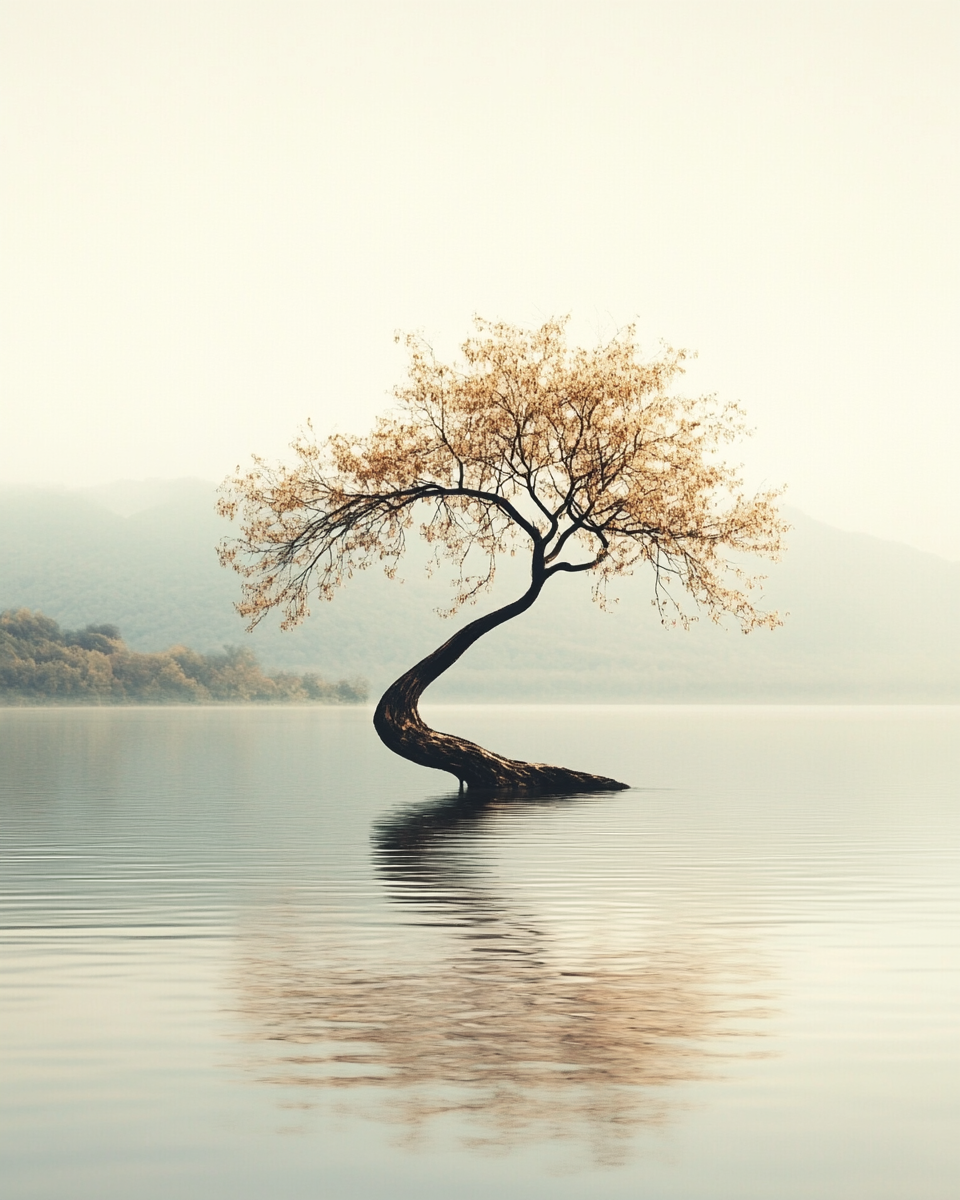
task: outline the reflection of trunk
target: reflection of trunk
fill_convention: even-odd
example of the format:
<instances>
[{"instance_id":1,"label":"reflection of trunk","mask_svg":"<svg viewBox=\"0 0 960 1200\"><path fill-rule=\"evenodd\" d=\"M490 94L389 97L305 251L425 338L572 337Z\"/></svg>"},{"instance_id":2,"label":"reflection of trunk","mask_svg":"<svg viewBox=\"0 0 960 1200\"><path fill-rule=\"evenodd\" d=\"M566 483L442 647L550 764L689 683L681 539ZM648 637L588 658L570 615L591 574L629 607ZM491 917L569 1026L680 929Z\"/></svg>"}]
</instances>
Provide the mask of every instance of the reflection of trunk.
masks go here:
<instances>
[{"instance_id":1,"label":"reflection of trunk","mask_svg":"<svg viewBox=\"0 0 960 1200\"><path fill-rule=\"evenodd\" d=\"M488 751L476 744L453 735L434 731L425 724L418 711L418 702L425 689L461 657L466 650L484 634L525 611L534 603L546 580L543 570L536 572L527 592L517 600L468 624L392 684L380 699L374 718L375 729L386 746L399 755L421 765L450 772L464 785L473 788L503 788L566 793L621 789L629 786L612 779L559 767L509 759Z\"/></svg>"}]
</instances>

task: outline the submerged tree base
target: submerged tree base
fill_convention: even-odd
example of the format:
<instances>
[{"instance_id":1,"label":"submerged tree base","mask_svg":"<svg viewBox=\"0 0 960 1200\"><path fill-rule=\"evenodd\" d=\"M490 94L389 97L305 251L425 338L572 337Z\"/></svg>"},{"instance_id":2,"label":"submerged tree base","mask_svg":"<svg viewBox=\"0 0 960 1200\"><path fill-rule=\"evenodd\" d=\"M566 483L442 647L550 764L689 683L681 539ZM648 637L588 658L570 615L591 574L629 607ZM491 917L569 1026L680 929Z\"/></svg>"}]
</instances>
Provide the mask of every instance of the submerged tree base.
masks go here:
<instances>
[{"instance_id":1,"label":"submerged tree base","mask_svg":"<svg viewBox=\"0 0 960 1200\"><path fill-rule=\"evenodd\" d=\"M418 710L418 703L425 689L456 661L480 636L529 608L543 587L546 576L540 570L535 575L530 587L518 600L471 622L393 683L382 696L374 715L374 726L383 743L395 753L422 766L449 772L459 781L461 788L529 793L569 793L626 790L630 785L611 778L551 765L510 759L494 753L466 739L433 730L425 724Z\"/></svg>"},{"instance_id":2,"label":"submerged tree base","mask_svg":"<svg viewBox=\"0 0 960 1200\"><path fill-rule=\"evenodd\" d=\"M510 759L494 753L466 739L433 730L424 723L414 701L411 705L408 687L412 671L391 686L380 701L374 717L376 731L386 746L395 753L420 765L449 772L464 786L474 790L505 790L528 793L533 792L570 793L627 789L630 785L611 778L551 765Z\"/></svg>"}]
</instances>

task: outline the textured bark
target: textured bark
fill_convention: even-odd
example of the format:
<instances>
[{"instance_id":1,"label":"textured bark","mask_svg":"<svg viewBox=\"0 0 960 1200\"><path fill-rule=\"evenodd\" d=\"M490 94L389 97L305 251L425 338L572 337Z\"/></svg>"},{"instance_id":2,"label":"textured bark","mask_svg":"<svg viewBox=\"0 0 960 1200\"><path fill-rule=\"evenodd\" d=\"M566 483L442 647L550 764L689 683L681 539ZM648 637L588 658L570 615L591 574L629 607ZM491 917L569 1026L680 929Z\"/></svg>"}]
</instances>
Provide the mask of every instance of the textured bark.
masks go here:
<instances>
[{"instance_id":1,"label":"textured bark","mask_svg":"<svg viewBox=\"0 0 960 1200\"><path fill-rule=\"evenodd\" d=\"M418 702L425 689L462 656L465 651L487 632L525 611L533 604L548 577L543 570L535 572L531 588L516 601L470 623L394 682L383 695L375 712L374 726L383 743L397 754L420 765L450 772L464 786L474 789L505 789L525 791L564 793L626 789L628 785L610 778L546 764L524 762L503 757L465 739L430 729L419 715Z\"/></svg>"}]
</instances>

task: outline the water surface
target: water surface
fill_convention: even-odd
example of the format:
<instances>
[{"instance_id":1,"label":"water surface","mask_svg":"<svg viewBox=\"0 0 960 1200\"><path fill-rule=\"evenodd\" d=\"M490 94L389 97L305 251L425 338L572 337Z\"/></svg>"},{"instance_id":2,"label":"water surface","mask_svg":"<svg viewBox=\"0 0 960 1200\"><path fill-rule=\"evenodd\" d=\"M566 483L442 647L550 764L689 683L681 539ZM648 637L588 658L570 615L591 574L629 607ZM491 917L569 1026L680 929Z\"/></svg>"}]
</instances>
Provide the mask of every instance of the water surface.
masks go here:
<instances>
[{"instance_id":1,"label":"water surface","mask_svg":"<svg viewBox=\"0 0 960 1200\"><path fill-rule=\"evenodd\" d=\"M363 709L2 710L0 718L0 1032L2 1043L0 1190L9 1197L490 1197L953 1197L960 1180L956 1130L960 1109L960 709L450 707L431 711L434 722L508 753L608 773L636 785L622 794L481 804L447 791L445 777L401 762L379 747Z\"/></svg>"}]
</instances>

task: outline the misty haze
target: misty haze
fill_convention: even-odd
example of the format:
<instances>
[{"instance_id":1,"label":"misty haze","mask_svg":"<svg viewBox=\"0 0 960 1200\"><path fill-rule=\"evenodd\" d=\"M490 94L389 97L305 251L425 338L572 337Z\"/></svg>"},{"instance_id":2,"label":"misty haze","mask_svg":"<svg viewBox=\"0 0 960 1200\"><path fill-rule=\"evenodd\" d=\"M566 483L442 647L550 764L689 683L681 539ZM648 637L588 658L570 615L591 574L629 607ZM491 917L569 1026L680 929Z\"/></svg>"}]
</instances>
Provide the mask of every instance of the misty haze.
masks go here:
<instances>
[{"instance_id":1,"label":"misty haze","mask_svg":"<svg viewBox=\"0 0 960 1200\"><path fill-rule=\"evenodd\" d=\"M954 1200L960 1175L960 584L957 229L960 9L944 2L772 5L746 0L291 3L287 0L0 0L0 262L0 1194L13 1200L490 1200Z\"/></svg>"}]
</instances>

